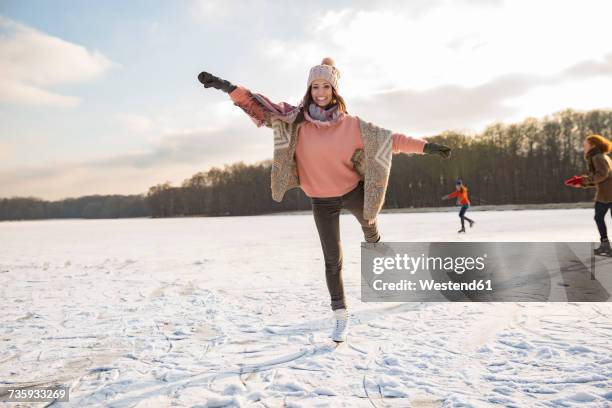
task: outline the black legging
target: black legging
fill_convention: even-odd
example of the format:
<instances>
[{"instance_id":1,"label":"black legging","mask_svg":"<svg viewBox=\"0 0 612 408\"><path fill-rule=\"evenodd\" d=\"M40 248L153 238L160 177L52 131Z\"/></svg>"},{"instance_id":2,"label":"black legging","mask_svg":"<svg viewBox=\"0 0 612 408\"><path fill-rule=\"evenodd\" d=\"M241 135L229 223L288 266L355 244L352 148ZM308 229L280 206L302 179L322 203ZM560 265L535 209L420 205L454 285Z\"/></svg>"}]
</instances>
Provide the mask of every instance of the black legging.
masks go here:
<instances>
[{"instance_id":1,"label":"black legging","mask_svg":"<svg viewBox=\"0 0 612 408\"><path fill-rule=\"evenodd\" d=\"M607 228L605 222L605 217L608 209L612 208L612 203L605 203L596 201L595 204L595 215L594 219L597 225L599 232L601 241L608 240L607 232Z\"/></svg>"},{"instance_id":2,"label":"black legging","mask_svg":"<svg viewBox=\"0 0 612 408\"><path fill-rule=\"evenodd\" d=\"M313 213L320 239L324 257L326 280L331 299L331 310L346 308L342 274L342 265L343 259L340 236L339 219L342 207L346 209L354 215L361 225L366 242L376 242L380 240L376 221L371 226L363 217L364 193L363 182L360 182L358 186L349 192L341 196L326 198L311 198Z\"/></svg>"},{"instance_id":3,"label":"black legging","mask_svg":"<svg viewBox=\"0 0 612 408\"><path fill-rule=\"evenodd\" d=\"M466 214L465 213L469 207L469 205L466 204L462 205L459 215L461 222L462 229L465 229L465 225L464 224L465 220L469 220L467 221L472 222L474 221L464 215Z\"/></svg>"}]
</instances>

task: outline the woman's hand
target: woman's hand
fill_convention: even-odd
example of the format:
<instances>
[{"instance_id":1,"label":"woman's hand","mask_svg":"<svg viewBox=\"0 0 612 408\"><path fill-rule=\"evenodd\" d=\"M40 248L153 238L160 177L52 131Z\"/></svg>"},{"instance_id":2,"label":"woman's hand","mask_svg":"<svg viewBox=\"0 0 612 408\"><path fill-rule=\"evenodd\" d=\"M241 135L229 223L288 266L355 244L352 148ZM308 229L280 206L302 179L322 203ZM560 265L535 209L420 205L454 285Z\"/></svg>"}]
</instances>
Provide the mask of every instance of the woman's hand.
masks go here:
<instances>
[{"instance_id":1,"label":"woman's hand","mask_svg":"<svg viewBox=\"0 0 612 408\"><path fill-rule=\"evenodd\" d=\"M443 158L446 159L450 158L451 154L451 149L448 147L444 145L435 143L429 143L429 142L424 145L423 152L426 154L437 154Z\"/></svg>"},{"instance_id":2,"label":"woman's hand","mask_svg":"<svg viewBox=\"0 0 612 408\"><path fill-rule=\"evenodd\" d=\"M218 89L227 93L231 93L237 87L229 82L213 75L207 72L201 72L198 76L198 80L203 84L205 88L213 88Z\"/></svg>"},{"instance_id":3,"label":"woman's hand","mask_svg":"<svg viewBox=\"0 0 612 408\"><path fill-rule=\"evenodd\" d=\"M565 181L564 184L571 187L577 188L581 188L583 185L583 178L580 176L573 176Z\"/></svg>"}]
</instances>

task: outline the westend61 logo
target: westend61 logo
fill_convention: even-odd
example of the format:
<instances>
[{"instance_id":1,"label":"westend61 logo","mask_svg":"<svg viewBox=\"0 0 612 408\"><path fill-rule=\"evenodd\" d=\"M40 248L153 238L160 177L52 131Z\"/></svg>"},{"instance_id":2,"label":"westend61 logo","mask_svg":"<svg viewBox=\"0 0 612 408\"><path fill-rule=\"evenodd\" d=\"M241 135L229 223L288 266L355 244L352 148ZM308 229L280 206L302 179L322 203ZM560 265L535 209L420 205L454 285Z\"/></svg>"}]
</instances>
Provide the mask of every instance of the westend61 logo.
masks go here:
<instances>
[{"instance_id":1,"label":"westend61 logo","mask_svg":"<svg viewBox=\"0 0 612 408\"><path fill-rule=\"evenodd\" d=\"M362 243L361 252L362 301L390 301L394 302L453 301L504 301L539 301L604 302L611 300L612 284L612 258L593 256L594 244L589 242L558 243L544 242L392 242L374 244Z\"/></svg>"}]
</instances>

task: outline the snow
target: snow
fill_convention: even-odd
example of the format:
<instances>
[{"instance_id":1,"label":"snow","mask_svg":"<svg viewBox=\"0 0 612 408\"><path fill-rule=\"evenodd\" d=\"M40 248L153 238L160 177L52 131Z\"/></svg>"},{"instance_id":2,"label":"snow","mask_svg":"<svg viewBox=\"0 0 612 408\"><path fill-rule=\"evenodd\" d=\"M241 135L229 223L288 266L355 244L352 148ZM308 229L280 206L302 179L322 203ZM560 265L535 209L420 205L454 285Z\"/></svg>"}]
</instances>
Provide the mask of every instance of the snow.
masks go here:
<instances>
[{"instance_id":1,"label":"snow","mask_svg":"<svg viewBox=\"0 0 612 408\"><path fill-rule=\"evenodd\" d=\"M332 325L320 246L312 215L278 215L250 217L108 220L55 220L0 223L0 380L4 385L69 384L71 401L53 406L287 407L485 407L496 406L539 407L606 407L612 403L612 307L607 303L361 303L359 262L361 229L349 214L341 217L345 272L344 277L350 312L351 327L348 343L335 348L328 338ZM457 235L458 217L452 213L389 213L380 216L380 229L385 241L590 241L598 238L591 209L543 210L473 212L477 225L462 236Z\"/></svg>"}]
</instances>

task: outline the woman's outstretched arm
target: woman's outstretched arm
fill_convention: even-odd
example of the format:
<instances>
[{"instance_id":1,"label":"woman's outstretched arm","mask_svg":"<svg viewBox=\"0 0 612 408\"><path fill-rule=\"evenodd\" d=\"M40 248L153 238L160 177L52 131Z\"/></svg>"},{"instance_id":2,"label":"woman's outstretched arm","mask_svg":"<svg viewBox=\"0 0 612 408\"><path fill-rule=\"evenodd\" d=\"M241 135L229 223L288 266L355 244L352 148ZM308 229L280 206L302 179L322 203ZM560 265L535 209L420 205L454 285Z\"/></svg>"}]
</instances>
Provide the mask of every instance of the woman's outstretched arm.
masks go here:
<instances>
[{"instance_id":1,"label":"woman's outstretched arm","mask_svg":"<svg viewBox=\"0 0 612 408\"><path fill-rule=\"evenodd\" d=\"M258 93L254 93L241 86L237 86L230 94L234 104L242 109L248 114L258 127L264 125L271 128L273 119L277 119L287 123L293 123L299 113L301 108L285 102L275 103L265 96Z\"/></svg>"},{"instance_id":2,"label":"woman's outstretched arm","mask_svg":"<svg viewBox=\"0 0 612 408\"><path fill-rule=\"evenodd\" d=\"M392 145L393 153L406 153L429 154L437 154L444 158L449 158L451 154L451 150L449 147L439 144L427 142L426 140L408 136L398 133L394 133L392 136Z\"/></svg>"},{"instance_id":3,"label":"woman's outstretched arm","mask_svg":"<svg viewBox=\"0 0 612 408\"><path fill-rule=\"evenodd\" d=\"M203 84L205 88L214 88L228 93L234 104L246 112L258 127L264 126L271 127L273 118L279 119L288 123L292 123L298 114L300 108L284 102L278 103L273 102L263 95L252 92L246 88L241 86L237 86L226 80L224 80L206 72L203 72L198 75L198 80Z\"/></svg>"},{"instance_id":4,"label":"woman's outstretched arm","mask_svg":"<svg viewBox=\"0 0 612 408\"><path fill-rule=\"evenodd\" d=\"M237 86L233 91L228 94L236 106L240 107L243 111L249 115L249 116L258 127L265 125L269 125L269 115L262 105L253 95L249 90L241 86Z\"/></svg>"},{"instance_id":5,"label":"woman's outstretched arm","mask_svg":"<svg viewBox=\"0 0 612 408\"><path fill-rule=\"evenodd\" d=\"M201 72L198 77L199 82L203 84L205 88L212 88L220 90L229 94L230 98L234 101L234 104L238 106L248 114L258 127L263 126L266 122L266 113L262 105L257 102L250 91L243 87L237 86L226 80L224 80L207 72Z\"/></svg>"},{"instance_id":6,"label":"woman's outstretched arm","mask_svg":"<svg viewBox=\"0 0 612 408\"><path fill-rule=\"evenodd\" d=\"M213 75L207 72L201 72L198 76L198 80L203 84L205 88L214 88L222 91L228 93L232 92L236 87L236 86L229 82Z\"/></svg>"},{"instance_id":7,"label":"woman's outstretched arm","mask_svg":"<svg viewBox=\"0 0 612 408\"><path fill-rule=\"evenodd\" d=\"M416 138L399 133L394 133L392 136L392 149L394 154L403 153L409 153L424 154L424 147L428 142L422 139Z\"/></svg>"}]
</instances>

